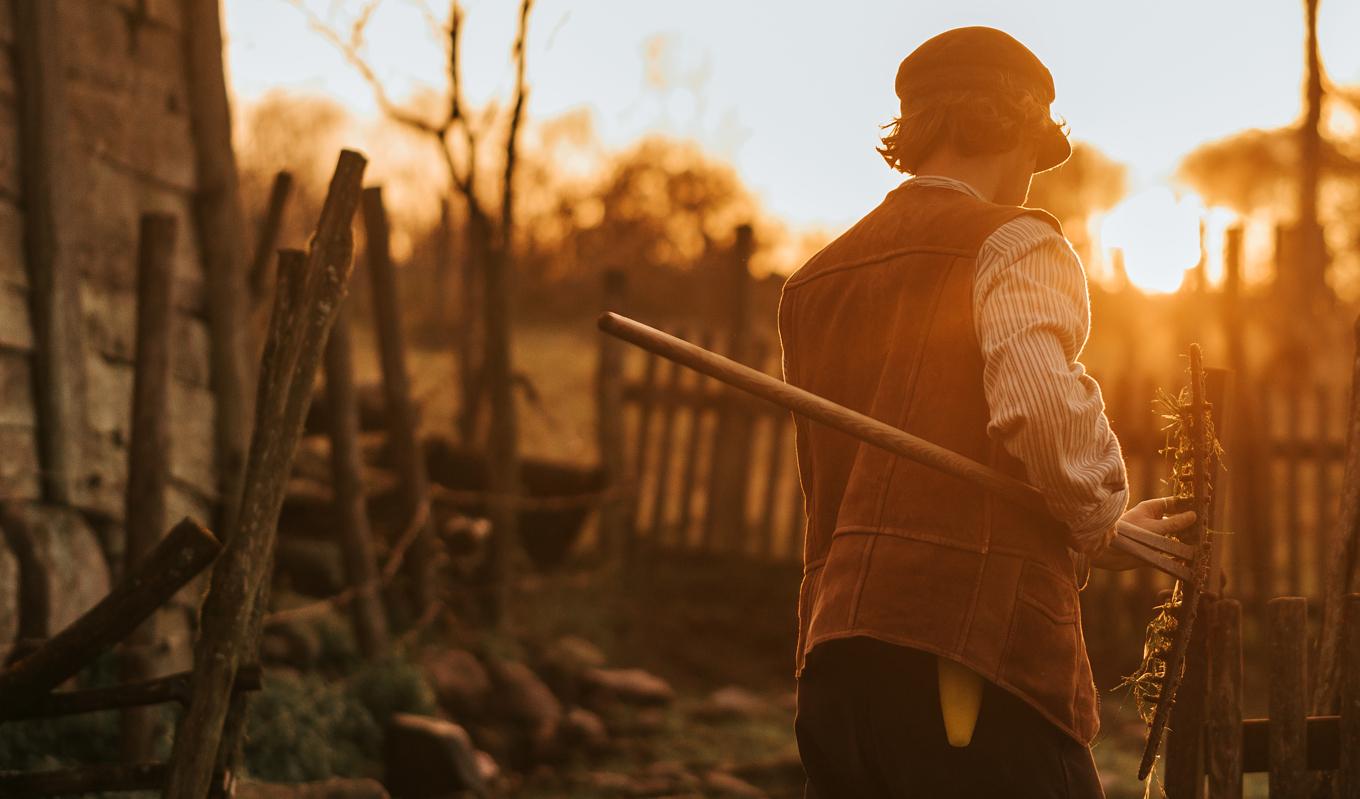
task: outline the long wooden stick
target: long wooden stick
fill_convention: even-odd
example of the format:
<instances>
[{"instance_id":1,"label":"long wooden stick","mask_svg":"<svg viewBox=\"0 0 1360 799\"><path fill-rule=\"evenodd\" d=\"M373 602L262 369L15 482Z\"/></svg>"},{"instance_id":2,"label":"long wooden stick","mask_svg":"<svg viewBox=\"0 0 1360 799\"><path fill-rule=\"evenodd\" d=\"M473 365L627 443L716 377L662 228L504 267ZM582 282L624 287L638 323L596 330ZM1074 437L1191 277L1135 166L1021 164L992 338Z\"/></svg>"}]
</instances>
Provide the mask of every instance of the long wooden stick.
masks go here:
<instances>
[{"instance_id":1,"label":"long wooden stick","mask_svg":"<svg viewBox=\"0 0 1360 799\"><path fill-rule=\"evenodd\" d=\"M101 652L122 639L210 563L222 548L211 533L193 521L185 519L169 532L153 550L114 587L104 599L11 668L0 674L0 704L6 707L22 705L33 698L51 690L76 674Z\"/></svg>"},{"instance_id":2,"label":"long wooden stick","mask_svg":"<svg viewBox=\"0 0 1360 799\"><path fill-rule=\"evenodd\" d=\"M132 412L124 518L126 531L124 569L132 569L153 548L165 525L165 494L169 473L169 431L168 404L171 373L172 269L177 226L175 217L167 214L145 214L139 227L135 357ZM135 707L123 712L120 741L124 762L137 763L151 759L155 718L144 708ZM149 654L157 639L155 613L128 637L131 649L122 669L123 682L134 682L149 679L154 668Z\"/></svg>"},{"instance_id":3,"label":"long wooden stick","mask_svg":"<svg viewBox=\"0 0 1360 799\"><path fill-rule=\"evenodd\" d=\"M188 701L192 672L182 672L144 681L87 689L49 693L40 696L28 705L6 709L0 718L7 721L35 718L48 718L122 708L138 707L173 702L183 705ZM262 688L262 671L258 665L246 665L239 668L233 691L254 691Z\"/></svg>"},{"instance_id":4,"label":"long wooden stick","mask_svg":"<svg viewBox=\"0 0 1360 799\"><path fill-rule=\"evenodd\" d=\"M426 519L412 547L413 558L405 563L404 570L413 576L415 605L422 610L436 599L436 583L439 550L434 525L428 511L429 483L424 456L418 437L416 414L411 396L395 271L390 254L390 230L380 186L363 190L362 209L375 325L381 367L389 443L400 480L399 487L405 520L399 529L405 529L423 515ZM376 568L372 576L376 583Z\"/></svg>"},{"instance_id":5,"label":"long wooden stick","mask_svg":"<svg viewBox=\"0 0 1360 799\"><path fill-rule=\"evenodd\" d=\"M271 333L277 338L266 345L267 368L261 372L257 393L256 417L238 514L204 604L202 633L196 649L192 699L176 734L165 795L171 799L202 799L209 787L220 746L234 749L234 740L223 740L237 664L254 655L262 617L261 598L272 564L277 522L288 476L301 435L315 377L332 324L344 297L352 266L353 245L351 224L358 201L366 158L353 151L343 151L340 156L306 260L305 273L280 279L277 301L287 305L286 314L271 317Z\"/></svg>"},{"instance_id":6,"label":"long wooden stick","mask_svg":"<svg viewBox=\"0 0 1360 799\"><path fill-rule=\"evenodd\" d=\"M598 325L603 331L805 417L833 428L854 438L981 487L1030 510L1047 513L1047 506L1039 489L978 462L807 391L618 314L606 313L600 317ZM1172 560L1192 553L1185 546L1121 521L1111 546L1179 579L1191 580L1190 571L1182 564Z\"/></svg>"},{"instance_id":7,"label":"long wooden stick","mask_svg":"<svg viewBox=\"0 0 1360 799\"><path fill-rule=\"evenodd\" d=\"M378 574L363 482L363 465L358 439L359 416L353 380L350 330L348 309L342 307L327 344L325 359L326 399L330 432L334 501L347 582L357 593L351 608L352 621L361 653L368 659L377 659L388 647L388 629L386 613L379 591Z\"/></svg>"}]
</instances>

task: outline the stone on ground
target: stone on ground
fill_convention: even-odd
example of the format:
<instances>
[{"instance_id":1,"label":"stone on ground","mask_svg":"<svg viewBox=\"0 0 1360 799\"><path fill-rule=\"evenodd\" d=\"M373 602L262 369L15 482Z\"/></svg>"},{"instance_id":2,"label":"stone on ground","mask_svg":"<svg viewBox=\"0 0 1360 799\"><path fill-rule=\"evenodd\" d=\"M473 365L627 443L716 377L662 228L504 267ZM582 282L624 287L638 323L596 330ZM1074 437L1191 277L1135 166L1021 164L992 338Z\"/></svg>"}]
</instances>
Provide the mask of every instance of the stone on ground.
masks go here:
<instances>
[{"instance_id":1,"label":"stone on ground","mask_svg":"<svg viewBox=\"0 0 1360 799\"><path fill-rule=\"evenodd\" d=\"M466 731L455 723L439 719L411 714L394 714L388 724L384 740L384 782L394 799L442 799L463 790L479 796L485 794L486 784L483 775L486 766L479 763L478 753Z\"/></svg>"}]
</instances>

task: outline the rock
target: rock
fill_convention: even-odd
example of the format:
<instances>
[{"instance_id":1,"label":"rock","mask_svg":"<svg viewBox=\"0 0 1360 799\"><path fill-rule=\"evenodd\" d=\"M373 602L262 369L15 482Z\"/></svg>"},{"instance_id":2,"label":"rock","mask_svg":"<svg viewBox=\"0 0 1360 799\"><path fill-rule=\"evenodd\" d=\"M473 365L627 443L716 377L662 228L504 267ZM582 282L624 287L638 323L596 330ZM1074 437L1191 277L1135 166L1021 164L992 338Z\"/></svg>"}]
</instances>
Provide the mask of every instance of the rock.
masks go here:
<instances>
[{"instance_id":1,"label":"rock","mask_svg":"<svg viewBox=\"0 0 1360 799\"><path fill-rule=\"evenodd\" d=\"M486 669L472 653L461 649L448 649L431 652L421 659L422 668L441 707L457 720L479 719L485 714L492 689L492 684Z\"/></svg>"},{"instance_id":2,"label":"rock","mask_svg":"<svg viewBox=\"0 0 1360 799\"><path fill-rule=\"evenodd\" d=\"M618 669L592 668L586 670L580 678L586 696L598 706L614 701L636 706L651 707L670 705L674 698L674 691L666 681L641 669Z\"/></svg>"},{"instance_id":3,"label":"rock","mask_svg":"<svg viewBox=\"0 0 1360 799\"><path fill-rule=\"evenodd\" d=\"M768 711L770 707L768 702L748 690L735 686L728 686L715 691L691 712L692 717L699 720L713 722L722 722L749 719Z\"/></svg>"},{"instance_id":4,"label":"rock","mask_svg":"<svg viewBox=\"0 0 1360 799\"><path fill-rule=\"evenodd\" d=\"M563 701L572 705L580 701L582 676L590 669L603 667L606 662L605 654L591 642L581 637L568 635L557 639L540 653L538 667L539 673L554 692Z\"/></svg>"},{"instance_id":5,"label":"rock","mask_svg":"<svg viewBox=\"0 0 1360 799\"><path fill-rule=\"evenodd\" d=\"M273 784L248 781L243 781L238 785L236 795L238 799L390 799L389 794L380 783L371 779L355 779L333 778L318 782L291 784Z\"/></svg>"},{"instance_id":6,"label":"rock","mask_svg":"<svg viewBox=\"0 0 1360 799\"><path fill-rule=\"evenodd\" d=\"M607 748L609 741L608 731L604 723L598 715L586 709L577 707L567 712L562 721L561 732L564 743L591 753L600 753Z\"/></svg>"},{"instance_id":7,"label":"rock","mask_svg":"<svg viewBox=\"0 0 1360 799\"><path fill-rule=\"evenodd\" d=\"M766 793L748 782L731 774L720 771L712 771L704 776L704 785L712 795L726 797L740 797L744 799L768 799Z\"/></svg>"},{"instance_id":8,"label":"rock","mask_svg":"<svg viewBox=\"0 0 1360 799\"><path fill-rule=\"evenodd\" d=\"M555 752L559 728L563 715L561 703L541 679L525 664L512 661L493 661L487 666L495 692L492 698L494 709L515 725L525 739L527 750L523 753L531 763L551 757Z\"/></svg>"},{"instance_id":9,"label":"rock","mask_svg":"<svg viewBox=\"0 0 1360 799\"><path fill-rule=\"evenodd\" d=\"M34 551L46 574L49 602L48 630L51 635L59 632L108 594L111 586L110 573L98 538L78 512L65 507L32 505L20 508L32 534Z\"/></svg>"},{"instance_id":10,"label":"rock","mask_svg":"<svg viewBox=\"0 0 1360 799\"><path fill-rule=\"evenodd\" d=\"M477 770L484 784L490 784L495 782L499 777L501 773L499 765L493 757L487 752L478 749L475 753Z\"/></svg>"},{"instance_id":11,"label":"rock","mask_svg":"<svg viewBox=\"0 0 1360 799\"><path fill-rule=\"evenodd\" d=\"M394 799L441 799L461 791L469 791L478 796L486 794L483 770L467 732L455 723L434 718L400 713L392 716L387 726L384 741L384 782Z\"/></svg>"}]
</instances>

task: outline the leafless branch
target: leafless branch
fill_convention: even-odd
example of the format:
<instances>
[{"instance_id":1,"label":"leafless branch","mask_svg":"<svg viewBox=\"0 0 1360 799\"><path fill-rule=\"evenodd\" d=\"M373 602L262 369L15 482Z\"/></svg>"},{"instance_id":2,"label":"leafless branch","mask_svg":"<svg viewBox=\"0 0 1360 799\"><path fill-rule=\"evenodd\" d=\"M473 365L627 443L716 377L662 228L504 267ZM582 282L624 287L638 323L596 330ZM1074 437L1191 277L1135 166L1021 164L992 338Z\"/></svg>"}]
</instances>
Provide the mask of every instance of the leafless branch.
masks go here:
<instances>
[{"instance_id":1,"label":"leafless branch","mask_svg":"<svg viewBox=\"0 0 1360 799\"><path fill-rule=\"evenodd\" d=\"M501 248L504 255L510 253L513 222L513 180L517 162L517 140L527 92L525 81L526 43L527 25L533 0L522 0L520 10L517 34L513 51L516 71L514 102L506 144L506 156L502 190Z\"/></svg>"}]
</instances>

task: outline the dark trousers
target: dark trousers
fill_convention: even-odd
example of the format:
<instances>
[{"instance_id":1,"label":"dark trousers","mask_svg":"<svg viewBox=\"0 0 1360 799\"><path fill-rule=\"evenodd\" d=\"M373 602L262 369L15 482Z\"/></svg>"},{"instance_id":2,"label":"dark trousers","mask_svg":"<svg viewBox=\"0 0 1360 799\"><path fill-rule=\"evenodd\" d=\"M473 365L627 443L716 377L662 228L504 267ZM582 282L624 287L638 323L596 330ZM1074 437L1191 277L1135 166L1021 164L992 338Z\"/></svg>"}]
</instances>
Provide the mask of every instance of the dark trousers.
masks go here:
<instances>
[{"instance_id":1,"label":"dark trousers","mask_svg":"<svg viewBox=\"0 0 1360 799\"><path fill-rule=\"evenodd\" d=\"M1089 749L1065 734L1028 705L988 681L985 686L979 719L970 745L959 749L948 745L939 706L936 656L860 636L821 643L810 652L798 686L796 732L799 750L808 778L807 799L883 799L977 797L1092 799L1105 797Z\"/></svg>"}]
</instances>

